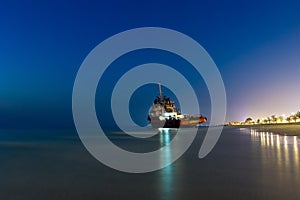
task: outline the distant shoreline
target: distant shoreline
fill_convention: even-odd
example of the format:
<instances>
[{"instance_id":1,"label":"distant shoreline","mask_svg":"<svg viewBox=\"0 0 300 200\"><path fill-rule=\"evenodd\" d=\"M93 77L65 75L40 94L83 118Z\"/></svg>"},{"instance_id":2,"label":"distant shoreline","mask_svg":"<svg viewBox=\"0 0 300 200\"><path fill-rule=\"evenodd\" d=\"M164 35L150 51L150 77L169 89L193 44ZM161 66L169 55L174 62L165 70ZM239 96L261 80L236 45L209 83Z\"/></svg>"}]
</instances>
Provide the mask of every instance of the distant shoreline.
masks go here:
<instances>
[{"instance_id":1,"label":"distant shoreline","mask_svg":"<svg viewBox=\"0 0 300 200\"><path fill-rule=\"evenodd\" d=\"M251 128L261 132L272 132L276 134L282 135L293 136L300 136L300 122L296 122L298 123L287 123L269 124L262 124L244 125L229 125L229 127L244 128Z\"/></svg>"}]
</instances>

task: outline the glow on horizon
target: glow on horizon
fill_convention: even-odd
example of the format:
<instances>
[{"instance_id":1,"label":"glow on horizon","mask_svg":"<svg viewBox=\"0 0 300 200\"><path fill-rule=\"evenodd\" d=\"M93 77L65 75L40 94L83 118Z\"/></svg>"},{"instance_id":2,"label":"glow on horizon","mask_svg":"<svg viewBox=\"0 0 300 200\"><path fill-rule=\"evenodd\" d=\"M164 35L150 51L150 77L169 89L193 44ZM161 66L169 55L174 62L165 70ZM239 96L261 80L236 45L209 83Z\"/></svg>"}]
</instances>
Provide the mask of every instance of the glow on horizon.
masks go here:
<instances>
[{"instance_id":1,"label":"glow on horizon","mask_svg":"<svg viewBox=\"0 0 300 200\"><path fill-rule=\"evenodd\" d=\"M298 100L300 99L298 74L300 74L300 58L296 52L300 52L300 29L296 32L298 33L288 34L274 42L262 45L260 49L255 49L246 56L232 64L236 68L243 67L244 71L240 71L237 85L231 86L236 88L236 92L230 106L233 110L228 113L229 120L236 121L243 121L249 117L256 119L273 115L275 114L297 112L300 108L300 103ZM228 88L229 97L231 94Z\"/></svg>"}]
</instances>

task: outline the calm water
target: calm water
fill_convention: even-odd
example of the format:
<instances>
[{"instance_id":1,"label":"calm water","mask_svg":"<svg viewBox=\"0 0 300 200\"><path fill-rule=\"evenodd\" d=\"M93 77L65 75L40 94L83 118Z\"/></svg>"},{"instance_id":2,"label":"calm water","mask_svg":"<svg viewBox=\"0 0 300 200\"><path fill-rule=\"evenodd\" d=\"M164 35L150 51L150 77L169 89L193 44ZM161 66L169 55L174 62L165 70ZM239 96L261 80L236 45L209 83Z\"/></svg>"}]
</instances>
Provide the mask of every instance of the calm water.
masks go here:
<instances>
[{"instance_id":1,"label":"calm water","mask_svg":"<svg viewBox=\"0 0 300 200\"><path fill-rule=\"evenodd\" d=\"M75 133L57 132L44 133L44 131L23 133L8 131L1 131L0 136L0 199L6 200L15 199L52 199L69 199L73 200L80 199L300 199L300 178L299 137L284 137L265 132L261 133L247 129L225 128L218 143L210 154L203 159L198 159L198 152L205 134L205 130L199 130L197 137L190 149L178 160L174 164L159 171L143 174L131 174L119 172L103 165L93 158L84 148ZM167 143L171 136L161 135L139 143L128 136L114 134L110 136L113 141L125 148L143 151Z\"/></svg>"}]
</instances>

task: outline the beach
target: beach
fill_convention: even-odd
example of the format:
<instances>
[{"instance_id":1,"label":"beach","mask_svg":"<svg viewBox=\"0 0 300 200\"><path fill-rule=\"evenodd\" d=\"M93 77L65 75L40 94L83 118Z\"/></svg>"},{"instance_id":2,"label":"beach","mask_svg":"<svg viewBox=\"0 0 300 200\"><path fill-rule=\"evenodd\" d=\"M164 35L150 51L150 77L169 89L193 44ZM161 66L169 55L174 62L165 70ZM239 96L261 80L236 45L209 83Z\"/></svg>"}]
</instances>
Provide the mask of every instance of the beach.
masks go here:
<instances>
[{"instance_id":1,"label":"beach","mask_svg":"<svg viewBox=\"0 0 300 200\"><path fill-rule=\"evenodd\" d=\"M300 136L300 123L290 123L282 124L284 123L280 123L276 124L263 124L247 125L243 125L231 126L234 127L245 128L249 128L254 129L260 132L271 132L275 134L291 136Z\"/></svg>"}]
</instances>

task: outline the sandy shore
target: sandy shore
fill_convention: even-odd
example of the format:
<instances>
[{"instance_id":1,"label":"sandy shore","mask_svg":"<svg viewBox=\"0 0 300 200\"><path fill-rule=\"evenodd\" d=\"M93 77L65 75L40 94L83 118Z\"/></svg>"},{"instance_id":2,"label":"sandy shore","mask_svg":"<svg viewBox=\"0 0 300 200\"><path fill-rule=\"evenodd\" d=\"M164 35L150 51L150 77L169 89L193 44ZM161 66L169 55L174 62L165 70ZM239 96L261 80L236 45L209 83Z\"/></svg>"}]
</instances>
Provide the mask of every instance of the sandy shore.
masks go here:
<instances>
[{"instance_id":1,"label":"sandy shore","mask_svg":"<svg viewBox=\"0 0 300 200\"><path fill-rule=\"evenodd\" d=\"M300 136L300 123L293 123L289 124L271 124L253 125L243 125L233 126L231 127L247 128L251 128L255 129L259 131L266 132L272 132L276 134L291 136Z\"/></svg>"}]
</instances>

